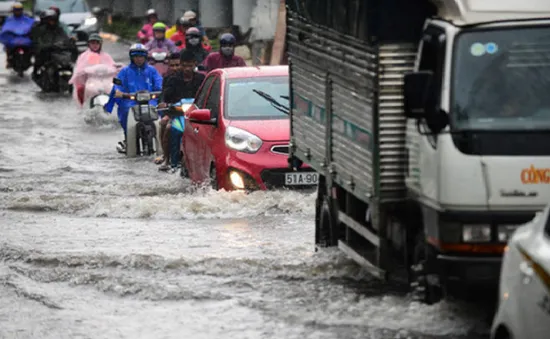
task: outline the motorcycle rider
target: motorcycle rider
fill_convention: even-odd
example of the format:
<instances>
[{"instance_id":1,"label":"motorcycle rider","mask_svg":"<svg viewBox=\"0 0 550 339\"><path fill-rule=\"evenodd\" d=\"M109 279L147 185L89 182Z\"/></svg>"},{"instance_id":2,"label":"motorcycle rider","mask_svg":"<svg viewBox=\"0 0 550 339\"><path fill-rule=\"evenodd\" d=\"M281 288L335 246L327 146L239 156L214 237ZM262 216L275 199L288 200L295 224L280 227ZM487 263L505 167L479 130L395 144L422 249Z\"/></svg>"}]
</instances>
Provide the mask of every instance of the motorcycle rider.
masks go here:
<instances>
[{"instance_id":1,"label":"motorcycle rider","mask_svg":"<svg viewBox=\"0 0 550 339\"><path fill-rule=\"evenodd\" d=\"M138 39L140 40L142 44L144 44L148 42L153 36L153 25L158 22L158 16L155 10L153 9L149 9L146 13L146 17L147 23L143 25L141 29L137 34Z\"/></svg>"},{"instance_id":2,"label":"motorcycle rider","mask_svg":"<svg viewBox=\"0 0 550 339\"><path fill-rule=\"evenodd\" d=\"M214 69L222 68L237 67L243 67L247 66L243 58L234 54L235 51L236 41L235 37L231 33L226 33L221 36L220 41L220 51L209 54L203 63L205 67L207 72L209 72Z\"/></svg>"},{"instance_id":3,"label":"motorcycle rider","mask_svg":"<svg viewBox=\"0 0 550 339\"><path fill-rule=\"evenodd\" d=\"M58 17L56 11L49 9L44 12L41 24L34 27L31 33L31 37L34 44L34 57L35 55L34 67L32 77L36 81L39 69L43 66L50 56L45 49L48 47L59 44L67 47L67 50L71 50L71 41L69 37L58 23Z\"/></svg>"},{"instance_id":4,"label":"motorcycle rider","mask_svg":"<svg viewBox=\"0 0 550 339\"><path fill-rule=\"evenodd\" d=\"M165 23L158 22L153 25L154 39L150 40L145 46L148 51L150 51L155 48L166 49L169 53L173 53L178 52L178 49L174 42L170 40L165 38L166 27Z\"/></svg>"},{"instance_id":5,"label":"motorcycle rider","mask_svg":"<svg viewBox=\"0 0 550 339\"><path fill-rule=\"evenodd\" d=\"M128 99L122 99L122 93L132 93L141 90L154 91L158 91L162 90L162 78L155 68L147 64L148 52L144 45L139 43L131 46L129 52L130 64L122 69L116 77L122 81L122 86L114 85L110 95L110 100L104 107L107 112L111 113L115 103L118 105L118 118L124 132L124 141L119 142L116 149L121 153L126 153L127 117L128 113L131 107L135 105L135 101ZM152 100L150 103L156 105L156 100Z\"/></svg>"},{"instance_id":6,"label":"motorcycle rider","mask_svg":"<svg viewBox=\"0 0 550 339\"><path fill-rule=\"evenodd\" d=\"M169 104L176 103L185 98L194 98L206 76L194 71L197 65L195 57L192 51L186 50L180 51L180 59L181 63L180 70L167 76L163 84L161 99L163 103L158 107L165 107ZM168 117L164 117L161 121L161 134L164 162L158 170L165 171L170 170L170 156L169 158L170 151L169 147L170 133L170 123ZM159 162L158 157L155 162Z\"/></svg>"},{"instance_id":7,"label":"motorcycle rider","mask_svg":"<svg viewBox=\"0 0 550 339\"><path fill-rule=\"evenodd\" d=\"M207 46L211 49L210 41L209 40L206 34L206 32L204 28L200 22L195 12L191 10L189 10L184 13L183 18L189 20L191 24L199 30L201 34L203 42L203 44Z\"/></svg>"},{"instance_id":8,"label":"motorcycle rider","mask_svg":"<svg viewBox=\"0 0 550 339\"><path fill-rule=\"evenodd\" d=\"M89 36L88 43L88 49L78 57L73 75L68 84L73 84L76 90L73 92L73 96L78 103L82 106L83 105L86 80L86 73L84 72L86 67L95 64L103 64L115 67L115 63L112 57L106 52L102 50L103 40L99 34L94 33Z\"/></svg>"},{"instance_id":9,"label":"motorcycle rider","mask_svg":"<svg viewBox=\"0 0 550 339\"><path fill-rule=\"evenodd\" d=\"M12 15L6 18L4 23L0 32L1 37L6 32L6 28L16 26L27 25L32 26L34 23L34 19L24 14L24 9L23 5L19 2L15 2L12 6ZM7 47L3 47L6 52L6 68L11 68L11 60L13 55L10 50L9 51Z\"/></svg>"},{"instance_id":10,"label":"motorcycle rider","mask_svg":"<svg viewBox=\"0 0 550 339\"><path fill-rule=\"evenodd\" d=\"M202 64L209 54L209 51L206 49L204 44L201 44L201 36L200 32L197 28L193 27L188 29L185 35L186 42L185 45L185 49L193 53L195 57L197 64Z\"/></svg>"}]
</instances>

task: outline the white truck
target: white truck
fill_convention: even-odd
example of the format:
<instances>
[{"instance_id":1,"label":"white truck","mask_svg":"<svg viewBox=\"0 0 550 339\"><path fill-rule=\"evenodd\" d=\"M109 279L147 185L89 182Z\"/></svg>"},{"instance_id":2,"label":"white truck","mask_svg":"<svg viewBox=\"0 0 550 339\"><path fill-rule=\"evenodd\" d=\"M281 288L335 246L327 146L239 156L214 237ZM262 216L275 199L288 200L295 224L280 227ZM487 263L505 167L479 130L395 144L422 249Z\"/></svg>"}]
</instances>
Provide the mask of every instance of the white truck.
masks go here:
<instances>
[{"instance_id":1,"label":"white truck","mask_svg":"<svg viewBox=\"0 0 550 339\"><path fill-rule=\"evenodd\" d=\"M294 170L307 163L320 173L315 221L317 246L336 246L381 279L406 278L419 300L435 303L455 288L485 285L497 287L502 256L508 238L518 225L527 222L550 201L550 0L287 0L287 19L286 40L290 71L291 134L289 164Z\"/></svg>"}]
</instances>

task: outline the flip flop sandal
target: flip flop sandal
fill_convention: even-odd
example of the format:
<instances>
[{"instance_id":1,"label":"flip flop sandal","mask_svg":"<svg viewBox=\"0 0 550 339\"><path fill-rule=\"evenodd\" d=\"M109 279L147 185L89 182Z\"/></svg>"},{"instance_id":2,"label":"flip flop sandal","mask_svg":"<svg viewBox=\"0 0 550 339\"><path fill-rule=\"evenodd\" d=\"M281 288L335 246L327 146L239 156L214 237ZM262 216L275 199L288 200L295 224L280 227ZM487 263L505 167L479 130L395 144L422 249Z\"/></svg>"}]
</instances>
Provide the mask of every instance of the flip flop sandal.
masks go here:
<instances>
[{"instance_id":1,"label":"flip flop sandal","mask_svg":"<svg viewBox=\"0 0 550 339\"><path fill-rule=\"evenodd\" d=\"M159 167L159 171L165 171L165 172L170 170L171 168L171 166L169 165L163 164L165 165L163 165Z\"/></svg>"},{"instance_id":2,"label":"flip flop sandal","mask_svg":"<svg viewBox=\"0 0 550 339\"><path fill-rule=\"evenodd\" d=\"M154 163L158 165L162 164L164 161L164 157L162 156L160 156L154 159Z\"/></svg>"}]
</instances>

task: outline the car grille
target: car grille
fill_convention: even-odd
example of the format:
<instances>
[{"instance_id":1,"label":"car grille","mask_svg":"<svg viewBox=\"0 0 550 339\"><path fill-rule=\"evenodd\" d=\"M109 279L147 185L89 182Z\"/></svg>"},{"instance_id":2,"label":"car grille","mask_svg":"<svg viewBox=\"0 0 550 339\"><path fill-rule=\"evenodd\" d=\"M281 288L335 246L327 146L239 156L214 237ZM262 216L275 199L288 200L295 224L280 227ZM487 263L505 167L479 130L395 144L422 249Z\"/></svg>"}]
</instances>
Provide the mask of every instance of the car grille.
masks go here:
<instances>
[{"instance_id":1,"label":"car grille","mask_svg":"<svg viewBox=\"0 0 550 339\"><path fill-rule=\"evenodd\" d=\"M289 154L289 146L287 145L276 145L271 148L271 152L273 153L287 155Z\"/></svg>"},{"instance_id":2,"label":"car grille","mask_svg":"<svg viewBox=\"0 0 550 339\"><path fill-rule=\"evenodd\" d=\"M263 170L260 175L262 180L268 189L277 188L282 188L284 187L290 189L297 189L310 188L313 186L309 185L285 186L285 173L293 171L288 168L283 168L281 169L277 169ZM298 169L298 172L314 172L314 170L310 168L303 169Z\"/></svg>"}]
</instances>

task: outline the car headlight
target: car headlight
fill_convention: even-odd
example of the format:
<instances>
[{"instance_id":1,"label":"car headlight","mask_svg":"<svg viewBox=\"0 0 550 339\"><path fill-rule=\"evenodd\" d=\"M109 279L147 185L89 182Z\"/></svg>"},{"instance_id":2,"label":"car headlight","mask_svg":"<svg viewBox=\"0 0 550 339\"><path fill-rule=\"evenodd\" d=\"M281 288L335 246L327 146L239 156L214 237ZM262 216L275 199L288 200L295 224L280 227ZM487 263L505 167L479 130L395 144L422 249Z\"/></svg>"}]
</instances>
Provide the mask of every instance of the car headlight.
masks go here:
<instances>
[{"instance_id":1,"label":"car headlight","mask_svg":"<svg viewBox=\"0 0 550 339\"><path fill-rule=\"evenodd\" d=\"M229 126L225 133L225 142L228 147L234 150L249 153L255 153L261 148L262 144L262 140L255 135L242 129L230 126Z\"/></svg>"},{"instance_id":2,"label":"car headlight","mask_svg":"<svg viewBox=\"0 0 550 339\"><path fill-rule=\"evenodd\" d=\"M516 231L519 226L520 225L499 225L498 228L498 241L501 242L507 242L515 231Z\"/></svg>"},{"instance_id":3,"label":"car headlight","mask_svg":"<svg viewBox=\"0 0 550 339\"><path fill-rule=\"evenodd\" d=\"M467 225L463 225L462 231L462 235L463 241L467 243L490 242L491 240L491 225L485 224Z\"/></svg>"},{"instance_id":4,"label":"car headlight","mask_svg":"<svg viewBox=\"0 0 550 339\"><path fill-rule=\"evenodd\" d=\"M98 20L97 19L96 17L89 17L84 20L83 26L91 26L96 24Z\"/></svg>"}]
</instances>

